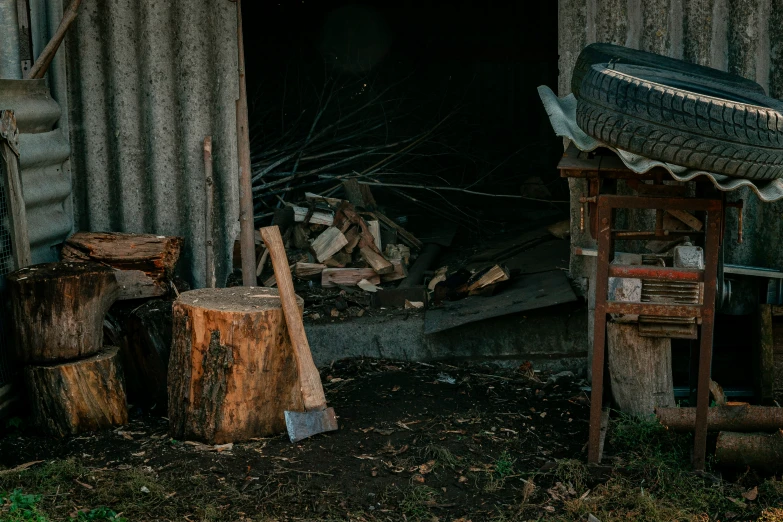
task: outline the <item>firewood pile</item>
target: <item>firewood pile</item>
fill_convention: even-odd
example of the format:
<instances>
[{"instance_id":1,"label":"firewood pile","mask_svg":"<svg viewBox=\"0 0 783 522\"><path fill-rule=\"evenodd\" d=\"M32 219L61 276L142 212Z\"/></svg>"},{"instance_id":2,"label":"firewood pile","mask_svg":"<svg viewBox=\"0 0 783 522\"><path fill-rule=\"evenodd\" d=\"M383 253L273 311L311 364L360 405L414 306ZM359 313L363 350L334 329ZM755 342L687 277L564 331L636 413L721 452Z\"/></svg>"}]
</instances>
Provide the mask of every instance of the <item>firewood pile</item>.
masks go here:
<instances>
[{"instance_id":1,"label":"firewood pile","mask_svg":"<svg viewBox=\"0 0 783 522\"><path fill-rule=\"evenodd\" d=\"M307 193L304 200L297 204L290 204L276 213L275 222L282 230L291 272L300 282L305 281L326 289L350 288L371 294L388 285L406 279L408 268L423 246L422 242L396 222L379 211L371 193L365 186L346 182L346 193L354 202ZM261 287L275 286L275 281L266 250L259 252L258 276Z\"/></svg>"}]
</instances>

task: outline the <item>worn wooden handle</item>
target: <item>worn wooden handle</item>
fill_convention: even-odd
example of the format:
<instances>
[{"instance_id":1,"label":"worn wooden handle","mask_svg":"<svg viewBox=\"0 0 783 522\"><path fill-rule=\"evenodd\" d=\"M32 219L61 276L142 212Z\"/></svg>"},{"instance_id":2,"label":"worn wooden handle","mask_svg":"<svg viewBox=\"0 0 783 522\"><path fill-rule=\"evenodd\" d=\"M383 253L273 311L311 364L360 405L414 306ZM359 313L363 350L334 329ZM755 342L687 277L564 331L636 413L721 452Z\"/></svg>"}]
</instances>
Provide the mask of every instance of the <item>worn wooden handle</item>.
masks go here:
<instances>
[{"instance_id":1,"label":"worn wooden handle","mask_svg":"<svg viewBox=\"0 0 783 522\"><path fill-rule=\"evenodd\" d=\"M260 233L271 258L282 307L292 345L294 349L305 409L309 411L316 410L322 410L327 406L319 373L314 363L304 328L300 311L297 303L291 274L282 238L277 226L260 228Z\"/></svg>"}]
</instances>

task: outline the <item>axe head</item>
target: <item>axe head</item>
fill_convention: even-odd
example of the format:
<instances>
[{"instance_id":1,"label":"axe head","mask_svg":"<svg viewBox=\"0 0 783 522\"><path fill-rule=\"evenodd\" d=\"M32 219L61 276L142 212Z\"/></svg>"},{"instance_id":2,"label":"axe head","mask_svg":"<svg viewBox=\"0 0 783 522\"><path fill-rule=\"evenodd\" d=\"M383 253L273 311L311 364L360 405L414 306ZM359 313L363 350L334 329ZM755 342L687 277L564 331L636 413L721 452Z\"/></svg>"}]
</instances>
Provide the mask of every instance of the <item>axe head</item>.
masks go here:
<instances>
[{"instance_id":1,"label":"axe head","mask_svg":"<svg viewBox=\"0 0 783 522\"><path fill-rule=\"evenodd\" d=\"M284 413L288 434L291 442L296 442L320 433L337 430L338 426L334 410L332 407L321 410L302 412L285 411Z\"/></svg>"}]
</instances>

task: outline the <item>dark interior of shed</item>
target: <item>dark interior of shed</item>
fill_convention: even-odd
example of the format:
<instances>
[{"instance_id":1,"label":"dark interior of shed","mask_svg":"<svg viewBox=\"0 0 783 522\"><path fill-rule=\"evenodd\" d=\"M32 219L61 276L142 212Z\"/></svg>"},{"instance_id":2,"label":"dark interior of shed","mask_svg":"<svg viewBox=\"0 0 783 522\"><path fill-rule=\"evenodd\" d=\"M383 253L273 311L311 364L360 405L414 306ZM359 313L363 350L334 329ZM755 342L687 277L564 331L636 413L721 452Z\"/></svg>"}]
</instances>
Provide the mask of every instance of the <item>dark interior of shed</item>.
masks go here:
<instances>
[{"instance_id":1,"label":"dark interior of shed","mask_svg":"<svg viewBox=\"0 0 783 522\"><path fill-rule=\"evenodd\" d=\"M567 214L567 186L554 169L562 151L561 140L553 135L535 87L544 84L557 87L557 6L553 2L494 4L467 2L455 4L424 2L405 4L381 2L331 2L247 2L243 4L257 226L269 223L273 209L305 192L328 193L347 175L375 183L373 194L390 215L403 220L413 233L425 233L434 219L460 224L457 237L473 244L491 235L563 219ZM324 146L303 157L333 153L346 149L373 150L368 154L335 166L336 161L288 162L267 170L280 157L269 153L289 143L291 150L311 149L307 142L324 129L331 133ZM325 169L292 182L269 186L292 172L300 174L321 168ZM459 188L493 195L485 196L453 190L427 190L418 186ZM331 126L360 107L355 118L344 119L337 130ZM380 184L409 185L405 187L384 187ZM343 159L347 156L336 154L325 158Z\"/></svg>"}]
</instances>

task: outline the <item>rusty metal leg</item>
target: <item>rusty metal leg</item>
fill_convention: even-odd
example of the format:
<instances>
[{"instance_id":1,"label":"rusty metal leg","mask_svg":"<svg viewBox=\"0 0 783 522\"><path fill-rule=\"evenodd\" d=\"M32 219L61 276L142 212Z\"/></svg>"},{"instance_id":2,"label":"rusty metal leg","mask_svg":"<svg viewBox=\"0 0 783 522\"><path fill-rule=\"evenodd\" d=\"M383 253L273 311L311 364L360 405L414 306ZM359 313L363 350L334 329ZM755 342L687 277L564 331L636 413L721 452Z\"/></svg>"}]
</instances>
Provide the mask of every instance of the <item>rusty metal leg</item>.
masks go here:
<instances>
[{"instance_id":1,"label":"rusty metal leg","mask_svg":"<svg viewBox=\"0 0 783 522\"><path fill-rule=\"evenodd\" d=\"M695 470L703 470L705 466L706 452L707 418L709 403L709 386L712 356L713 333L715 314L715 305L717 281L717 272L722 214L722 207L719 201L715 203L718 208L709 210L707 216L707 227L705 247L704 295L700 341L696 420L694 436L694 448L693 465Z\"/></svg>"},{"instance_id":2,"label":"rusty metal leg","mask_svg":"<svg viewBox=\"0 0 783 522\"><path fill-rule=\"evenodd\" d=\"M603 203L600 197L598 201L597 222L598 226L597 235L598 243L597 247L598 255L596 263L595 296L595 312L592 371L590 422L589 429L588 462L596 464L600 460L599 449L603 392L606 327L606 307L608 288L608 276L609 264L614 257L613 244L611 233L613 209Z\"/></svg>"}]
</instances>

